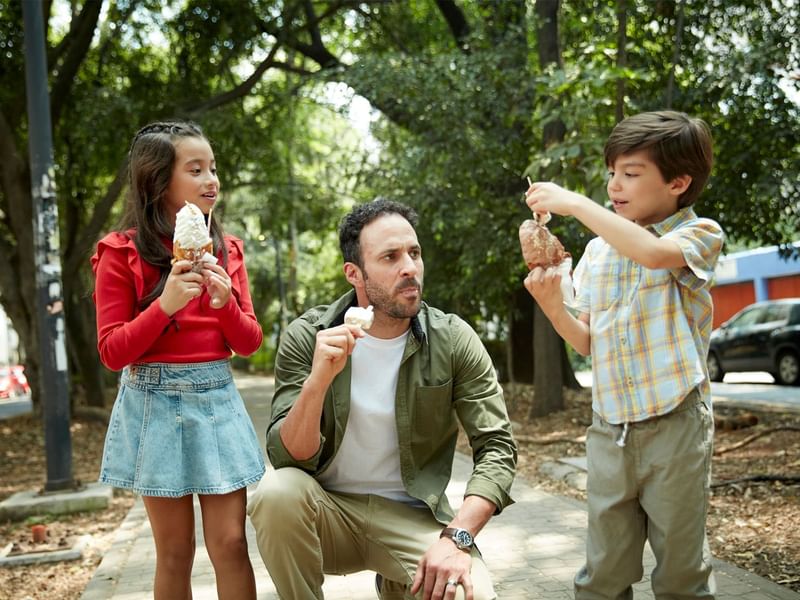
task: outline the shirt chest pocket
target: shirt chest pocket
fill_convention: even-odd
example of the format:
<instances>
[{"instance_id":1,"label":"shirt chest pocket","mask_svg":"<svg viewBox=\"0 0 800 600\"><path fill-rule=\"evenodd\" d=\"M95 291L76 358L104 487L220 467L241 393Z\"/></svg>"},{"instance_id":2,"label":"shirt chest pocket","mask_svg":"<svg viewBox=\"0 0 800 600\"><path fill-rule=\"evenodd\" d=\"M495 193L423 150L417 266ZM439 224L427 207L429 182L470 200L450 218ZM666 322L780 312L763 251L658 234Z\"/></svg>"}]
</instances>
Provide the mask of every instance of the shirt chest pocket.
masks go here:
<instances>
[{"instance_id":1,"label":"shirt chest pocket","mask_svg":"<svg viewBox=\"0 0 800 600\"><path fill-rule=\"evenodd\" d=\"M593 282L591 294L591 311L602 311L606 310L619 301L622 294L622 270L619 262L606 262L593 267L593 271L592 276Z\"/></svg>"},{"instance_id":2,"label":"shirt chest pocket","mask_svg":"<svg viewBox=\"0 0 800 600\"><path fill-rule=\"evenodd\" d=\"M412 427L412 439L416 442L431 444L433 440L441 440L448 430L457 426L453 417L452 394L452 379L438 386L421 386L417 388Z\"/></svg>"},{"instance_id":3,"label":"shirt chest pocket","mask_svg":"<svg viewBox=\"0 0 800 600\"><path fill-rule=\"evenodd\" d=\"M672 278L671 271L667 269L642 269L641 286L642 289L662 286L669 284Z\"/></svg>"}]
</instances>

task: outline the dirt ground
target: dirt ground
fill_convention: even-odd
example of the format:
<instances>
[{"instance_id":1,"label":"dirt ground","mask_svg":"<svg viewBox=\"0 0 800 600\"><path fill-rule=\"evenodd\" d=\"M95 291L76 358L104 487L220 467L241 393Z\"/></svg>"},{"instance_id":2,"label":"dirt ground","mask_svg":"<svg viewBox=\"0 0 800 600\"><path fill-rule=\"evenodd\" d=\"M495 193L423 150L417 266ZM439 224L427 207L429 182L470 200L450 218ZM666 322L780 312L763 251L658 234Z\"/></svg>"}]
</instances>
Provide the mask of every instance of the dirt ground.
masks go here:
<instances>
[{"instance_id":1,"label":"dirt ground","mask_svg":"<svg viewBox=\"0 0 800 600\"><path fill-rule=\"evenodd\" d=\"M740 448L715 456L713 466L714 484L755 475L795 477L794 482L752 481L714 487L708 523L709 541L717 557L800 592L800 431L790 430L770 434ZM31 524L46 523L50 536L44 543L57 545L62 538L69 541L80 535L91 534L92 541L83 559L77 561L0 569L0 600L77 600L109 547L116 529L133 503L132 494L120 493L108 510L65 516L41 516L19 523L0 523L0 550L17 543L17 550L37 549L31 540ZM528 386L506 386L507 401L520 443L519 475L545 491L584 499L584 494L538 473L540 464L560 457L584 454L583 436L591 417L589 392L565 391L567 409L525 425L532 394ZM29 415L0 421L0 500L17 491L41 488L46 478L42 423ZM717 450L724 450L758 432L779 426L800 427L800 415L716 409L718 424L715 440ZM106 425L98 420L75 419L72 426L73 466L75 478L88 482L96 480Z\"/></svg>"},{"instance_id":2,"label":"dirt ground","mask_svg":"<svg viewBox=\"0 0 800 600\"><path fill-rule=\"evenodd\" d=\"M59 516L45 515L31 517L21 522L0 522L0 551L11 545L11 552L32 552L55 547L71 547L77 538L88 534L92 538L81 560L0 568L0 600L41 600L57 598L61 600L75 600L79 598L100 562L104 553L110 546L117 528L134 502L134 495L123 492L115 496L110 507L102 511ZM41 489L46 480L46 470L43 427L40 420L28 415L0 421L0 500L18 491ZM76 479L85 482L96 482L106 427L104 421L76 419L71 426L73 473ZM46 524L47 536L43 543L32 543L32 525Z\"/></svg>"}]
</instances>

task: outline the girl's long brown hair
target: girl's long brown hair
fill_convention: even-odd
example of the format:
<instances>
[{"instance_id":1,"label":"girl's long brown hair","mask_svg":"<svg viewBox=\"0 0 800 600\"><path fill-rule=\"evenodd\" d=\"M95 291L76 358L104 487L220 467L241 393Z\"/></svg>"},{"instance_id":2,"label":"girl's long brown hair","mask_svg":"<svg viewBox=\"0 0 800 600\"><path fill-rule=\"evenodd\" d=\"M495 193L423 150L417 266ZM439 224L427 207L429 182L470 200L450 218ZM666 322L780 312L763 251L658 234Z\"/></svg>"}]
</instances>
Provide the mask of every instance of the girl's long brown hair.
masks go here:
<instances>
[{"instance_id":1,"label":"girl's long brown hair","mask_svg":"<svg viewBox=\"0 0 800 600\"><path fill-rule=\"evenodd\" d=\"M164 244L164 239L171 239L174 232L174 222L165 205L165 196L172 174L176 156L175 145L181 138L198 137L208 141L198 124L186 121L153 122L139 130L133 138L129 154L128 175L128 192L125 212L120 222L119 230L124 233L133 230L133 241L142 259L160 269L160 279L156 286L138 301L141 311L161 294L171 268L172 255ZM227 267L227 250L224 243L224 233L217 219L211 215L211 233L215 256L222 254L222 265Z\"/></svg>"}]
</instances>

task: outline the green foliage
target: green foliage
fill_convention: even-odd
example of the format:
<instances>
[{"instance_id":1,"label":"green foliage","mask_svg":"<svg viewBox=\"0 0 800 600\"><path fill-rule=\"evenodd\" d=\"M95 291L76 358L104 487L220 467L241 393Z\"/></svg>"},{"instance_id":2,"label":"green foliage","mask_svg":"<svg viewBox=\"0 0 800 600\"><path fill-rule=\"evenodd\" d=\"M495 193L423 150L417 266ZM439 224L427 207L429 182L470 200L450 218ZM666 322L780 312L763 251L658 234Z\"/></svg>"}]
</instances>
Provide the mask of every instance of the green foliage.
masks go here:
<instances>
[{"instance_id":1,"label":"green foliage","mask_svg":"<svg viewBox=\"0 0 800 600\"><path fill-rule=\"evenodd\" d=\"M620 76L626 84L626 114L663 108L669 72L675 56L675 92L672 107L707 120L715 137L715 168L697 211L720 221L734 245L786 244L795 238L800 227L800 159L800 89L796 75L800 70L800 45L796 42L800 11L796 2L745 2L681 2L685 15L680 48L675 49L678 4L637 2L628 8L626 69L616 69L616 21L613 2L599 2L590 26L583 7L566 3L563 10L565 67L540 76L550 91L538 117L545 121L559 115L567 124L567 139L535 157L530 170L551 170L563 184L602 202L606 199L602 183L602 144L614 124L614 85ZM794 89L794 101L788 97L785 88ZM586 35L588 25L593 35Z\"/></svg>"},{"instance_id":2,"label":"green foliage","mask_svg":"<svg viewBox=\"0 0 800 600\"><path fill-rule=\"evenodd\" d=\"M707 119L716 138L715 169L697 210L720 221L735 246L788 243L800 229L800 43L800 4L793 0L627 1L625 64L617 67L617 4L614 0L560 3L559 24L562 65L539 68L535 2L471 0L453 3L453 20L446 21L443 4L422 0L348 2L279 0L119 0L109 3L65 93L54 100L54 137L62 246L67 264L83 266L68 283L71 293L85 300L91 287L89 242L113 226L123 202L114 184L134 131L151 120L178 117L195 118L209 135L217 157L223 192L220 214L227 230L245 240L253 300L271 346L288 320L311 305L326 301L347 288L341 273L335 226L348 207L381 194L415 205L422 217L419 229L427 270L426 299L463 315L489 336L505 337L510 299L526 274L516 238L519 223L530 214L522 201L526 178L553 180L603 203L606 199L602 146L615 122L617 83L624 82L624 114L670 106ZM10 151L27 160L20 0L0 0L0 95L4 163ZM22 278L16 245L22 230L9 219L10 207L21 201L6 178L0 188L0 240L5 268L16 275L1 282L0 299L14 296L7 287ZM74 23L49 21L48 53L52 87L68 64L78 16L86 4L54 0L55 14L75 12ZM368 149L346 118L346 98L355 92L366 98L382 115L370 131L380 149ZM591 234L572 219L556 219L550 225L577 259ZM543 147L543 127L559 119L566 126L563 141ZM276 64L247 82L269 55Z\"/></svg>"},{"instance_id":3,"label":"green foliage","mask_svg":"<svg viewBox=\"0 0 800 600\"><path fill-rule=\"evenodd\" d=\"M422 216L418 232L424 247L427 273L426 296L435 304L443 305L477 322L484 305L505 306L509 288L524 275L515 232L525 213L521 199L527 185L522 177L527 157L527 115L534 93L532 85L506 64L508 54L502 45L467 55L454 49L441 49L438 54L412 60L399 53L360 58L356 71L349 73L349 79L359 91L371 90L378 105L391 103L393 97L410 119L402 130L383 123L372 131L382 145L381 159L374 169L373 184L378 193L415 205ZM392 70L378 68L381 63L391 62ZM409 90L400 98L395 98L397 89Z\"/></svg>"},{"instance_id":4,"label":"green foliage","mask_svg":"<svg viewBox=\"0 0 800 600\"><path fill-rule=\"evenodd\" d=\"M617 66L617 2L606 0L591 4L563 2L560 17L563 66L540 70L533 50L536 40L515 33L515 22L508 16L505 37L496 37L497 14L482 13L479 2L463 3L471 29L467 52L439 38L403 45L367 36L345 78L389 117L372 131L382 144L381 161L374 167L375 190L417 206L422 216L421 232L427 269L426 296L433 302L461 313L480 325L498 317L505 323L507 300L524 275L515 229L526 213L519 199L526 186L521 175L551 180L606 203L603 144L615 123L617 82L625 82L624 114L664 108L666 104L707 120L716 138L716 166L697 211L720 221L733 244L787 243L800 231L798 136L800 132L797 100L791 101L779 84L797 89L800 66L797 32L800 9L795 2L648 2L643 0L627 3L625 65ZM555 219L551 225L577 260L592 234L572 219ZM384 29L389 22L399 31L419 27L422 32L433 27L412 3L404 13L382 14ZM543 149L541 135L544 125L559 118L565 124L565 140ZM535 14L527 14L527 32L536 31ZM781 79L780 73L795 73L795 79ZM672 97L667 95L671 75L674 79ZM679 22L681 43L676 49Z\"/></svg>"},{"instance_id":5,"label":"green foliage","mask_svg":"<svg viewBox=\"0 0 800 600\"><path fill-rule=\"evenodd\" d=\"M29 516L25 518L23 522L26 526L41 525L45 525L49 523L53 522L57 520L56 516L52 513L47 513L45 514L41 514Z\"/></svg>"},{"instance_id":6,"label":"green foliage","mask_svg":"<svg viewBox=\"0 0 800 600\"><path fill-rule=\"evenodd\" d=\"M359 137L335 107L325 106L326 83L274 69L242 87L276 42L264 31L290 14L303 15L299 3L281 12L281 4L269 1L246 3L235 1L118 1L109 3L65 93L50 99L60 115L52 124L64 265L74 265L65 274L66 293L86 301L94 284L88 260L94 249L94 241L115 226L124 202L124 168L130 139L141 126L156 119L190 118L202 125L214 148L223 189L218 212L227 230L245 240L255 309L273 346L281 324L311 304L326 300L342 287L335 241L335 226L346 207L358 200L359 165L365 160ZM2 131L4 153L11 143L21 156L26 156L24 78L20 0L0 3L0 52L3 56L0 84L1 117L7 118L10 132ZM55 0L48 33L52 87L67 63L84 5L67 6L62 0ZM5 196L11 188L6 180L0 190L0 237L13 247L22 238L9 220L8 203L29 201ZM284 51L275 60L303 71L304 64L297 54ZM94 346L95 341L70 339L69 343ZM17 322L17 330L24 331L26 323ZM92 302L78 302L89 311ZM119 173L123 186L114 186Z\"/></svg>"},{"instance_id":7,"label":"green foliage","mask_svg":"<svg viewBox=\"0 0 800 600\"><path fill-rule=\"evenodd\" d=\"M263 99L252 98L262 106L255 114L270 116L258 126L261 137L243 146L241 140L222 147L236 152L237 147L253 149L248 159L242 158L232 188L225 195L225 219L228 229L245 240L253 299L269 345L273 347L287 322L311 306L328 301L343 290L338 243L335 233L340 216L357 200L358 168L365 157L360 138L333 106L325 106L325 86L311 86L293 95L279 83L273 82L263 93ZM222 133L234 125L229 122L219 130L221 139L230 140L230 136Z\"/></svg>"}]
</instances>

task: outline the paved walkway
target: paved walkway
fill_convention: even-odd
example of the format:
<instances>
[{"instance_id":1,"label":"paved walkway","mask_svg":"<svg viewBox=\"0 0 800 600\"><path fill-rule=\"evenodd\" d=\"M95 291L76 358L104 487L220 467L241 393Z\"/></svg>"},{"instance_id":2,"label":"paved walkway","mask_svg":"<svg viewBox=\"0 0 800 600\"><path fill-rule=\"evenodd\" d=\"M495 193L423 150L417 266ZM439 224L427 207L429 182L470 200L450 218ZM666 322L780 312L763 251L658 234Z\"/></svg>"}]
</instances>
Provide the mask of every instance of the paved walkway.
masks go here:
<instances>
[{"instance_id":1,"label":"paved walkway","mask_svg":"<svg viewBox=\"0 0 800 600\"><path fill-rule=\"evenodd\" d=\"M480 535L478 541L494 579L498 598L502 600L556 600L573 598L572 577L583 561L586 514L584 503L540 492L518 477L511 492L517 502L489 523ZM155 559L154 543L142 502L138 500L122 524L113 543L80 600L139 600L151 598ZM761 600L800 600L799 594L718 560L715 565L720 599ZM374 574L369 571L346 576L327 576L324 586L326 600L374 600ZM271 380L262 377L237 376L237 381L262 442L268 415L268 402L271 397ZM214 600L216 596L213 570L203 544L202 529L197 527L197 550L192 582L194 600ZM259 600L277 600L277 594L257 552L254 529L248 524L248 537L251 559L256 575ZM455 506L459 505L471 468L471 459L459 454L454 463L453 480L447 494ZM636 599L653 598L646 575L646 579L634 587ZM648 574L655 564L648 550L645 560L645 570Z\"/></svg>"}]
</instances>

